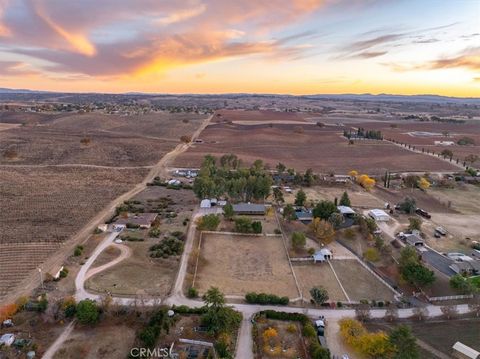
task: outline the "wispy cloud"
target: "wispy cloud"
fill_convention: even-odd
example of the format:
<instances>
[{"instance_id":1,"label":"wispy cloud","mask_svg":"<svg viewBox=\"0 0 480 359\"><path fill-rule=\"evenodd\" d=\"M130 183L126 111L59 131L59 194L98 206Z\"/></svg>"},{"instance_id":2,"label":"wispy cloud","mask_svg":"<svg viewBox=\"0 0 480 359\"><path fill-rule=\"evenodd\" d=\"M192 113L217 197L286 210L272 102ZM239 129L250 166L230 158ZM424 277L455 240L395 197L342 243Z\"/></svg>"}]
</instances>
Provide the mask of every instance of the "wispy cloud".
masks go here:
<instances>
[{"instance_id":1,"label":"wispy cloud","mask_svg":"<svg viewBox=\"0 0 480 359\"><path fill-rule=\"evenodd\" d=\"M40 74L40 72L32 69L30 65L24 62L18 61L0 61L0 76L20 76L18 75L27 76L34 76Z\"/></svg>"},{"instance_id":2,"label":"wispy cloud","mask_svg":"<svg viewBox=\"0 0 480 359\"><path fill-rule=\"evenodd\" d=\"M384 63L382 64L389 67L393 70L399 72L411 71L426 70L453 69L454 68L464 68L476 71L480 71L480 46L475 48L468 48L456 54L448 56L444 56L428 61L421 63L410 63L406 64L396 63Z\"/></svg>"},{"instance_id":3,"label":"wispy cloud","mask_svg":"<svg viewBox=\"0 0 480 359\"><path fill-rule=\"evenodd\" d=\"M241 2L217 0L189 0L182 2L171 0L160 1L146 0L106 0L102 1L86 0L81 2L57 0L19 0L16 8L9 12L10 8L6 0L0 0L0 17L5 12L4 26L12 35L0 41L7 51L36 58L51 63L41 66L43 70L95 76L113 76L164 71L174 67L242 56L255 55L275 56L280 59L299 57L302 52L308 51L307 47L299 47L294 42L312 35L309 31L274 40L269 39L269 32L264 33L265 29L281 29L312 13L324 5L326 0L275 0L267 1L245 0ZM123 29L122 24L140 22L144 25L125 38L115 38ZM92 35L97 28L106 33L110 27L114 41L97 41ZM245 38L245 29L249 30L249 39Z\"/></svg>"}]
</instances>

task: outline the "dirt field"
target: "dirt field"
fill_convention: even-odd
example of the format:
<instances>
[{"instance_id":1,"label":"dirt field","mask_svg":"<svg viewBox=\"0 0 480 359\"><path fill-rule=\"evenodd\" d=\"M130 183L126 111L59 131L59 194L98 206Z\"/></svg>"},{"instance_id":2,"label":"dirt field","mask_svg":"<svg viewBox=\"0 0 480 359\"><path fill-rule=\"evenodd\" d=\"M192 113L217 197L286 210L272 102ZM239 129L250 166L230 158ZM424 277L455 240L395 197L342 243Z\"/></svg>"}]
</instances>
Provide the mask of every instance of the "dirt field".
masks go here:
<instances>
[{"instance_id":1,"label":"dirt field","mask_svg":"<svg viewBox=\"0 0 480 359\"><path fill-rule=\"evenodd\" d=\"M204 143L193 146L185 153L178 157L175 163L176 167L198 167L206 154L220 156L226 153L233 153L239 156L247 165L260 158L272 168L279 162L300 171L311 167L315 172L345 174L354 169L371 174L383 174L387 169L393 171L428 171L455 170L456 168L441 160L406 150L387 142L375 141L358 142L351 146L342 135L343 127L287 124L278 123L270 124L247 125L230 123L215 123L210 125L202 132L201 137Z\"/></svg>"},{"instance_id":2,"label":"dirt field","mask_svg":"<svg viewBox=\"0 0 480 359\"><path fill-rule=\"evenodd\" d=\"M469 215L472 214L478 214L480 210L480 187L472 185L461 185L453 189L433 188L429 189L429 194L433 197L444 203L451 203L451 208L461 213Z\"/></svg>"},{"instance_id":3,"label":"dirt field","mask_svg":"<svg viewBox=\"0 0 480 359\"><path fill-rule=\"evenodd\" d=\"M63 345L54 355L54 359L61 359L65 358L76 359L111 359L115 358L126 357L135 340L135 328L130 325L119 323L114 325L110 324L101 323L93 327L85 327L77 326Z\"/></svg>"},{"instance_id":4,"label":"dirt field","mask_svg":"<svg viewBox=\"0 0 480 359\"><path fill-rule=\"evenodd\" d=\"M335 302L340 301L346 301L347 299L344 294L334 275L334 274L329 265L325 263L321 264L314 264L310 263L308 264L295 264L293 267L300 285L305 300L310 301L311 297L309 292L312 287L317 286L323 286L327 291L329 295L329 301Z\"/></svg>"},{"instance_id":5,"label":"dirt field","mask_svg":"<svg viewBox=\"0 0 480 359\"><path fill-rule=\"evenodd\" d=\"M26 165L53 164L80 164L104 166L142 166L153 165L170 149L180 142L179 138L183 135L191 135L206 116L183 114L170 114L166 113L140 116L105 115L99 114L67 115L53 120L45 124L33 126L24 126L0 132L0 154L4 153L7 149L15 151L17 155L14 163ZM9 164L13 162L2 155L0 159L0 164Z\"/></svg>"},{"instance_id":6,"label":"dirt field","mask_svg":"<svg viewBox=\"0 0 480 359\"><path fill-rule=\"evenodd\" d=\"M378 198L371 193L364 190L360 187L354 184L344 186L333 186L329 187L323 186L315 186L302 188L306 194L308 203L311 201L317 202L323 200L327 200L334 201L335 198L340 199L344 191L347 191L353 207L372 208L382 208L385 202ZM297 191L295 190L292 194L284 193L284 198L287 203L294 203Z\"/></svg>"},{"instance_id":7,"label":"dirt field","mask_svg":"<svg viewBox=\"0 0 480 359\"><path fill-rule=\"evenodd\" d=\"M198 271L195 284L200 293L204 293L212 286L217 286L224 294L243 296L248 292L262 292L295 298L299 296L288 262L281 237L256 237L213 234L203 235Z\"/></svg>"},{"instance_id":8,"label":"dirt field","mask_svg":"<svg viewBox=\"0 0 480 359\"><path fill-rule=\"evenodd\" d=\"M38 114L0 111L0 123L23 125L0 132L0 228L0 243L26 243L49 242L59 243L67 241L103 210L107 204L132 189L145 178L150 169L141 167L154 165L180 142L179 137L183 135L192 135L207 115L156 113L139 116L108 115L96 113L78 114ZM40 251L32 257L32 262L37 266L51 256L53 252ZM15 282L20 282L30 271L26 265L23 272L19 273L19 268L5 267L5 272L16 272ZM0 301L7 288L11 289L11 283L5 283L4 276L0 279Z\"/></svg>"},{"instance_id":9,"label":"dirt field","mask_svg":"<svg viewBox=\"0 0 480 359\"><path fill-rule=\"evenodd\" d=\"M15 168L5 168L0 171L0 226L2 230L0 234L0 243L23 242L37 242L41 241L56 242L65 241L108 203L121 194L126 192L143 178L146 174L146 170L125 170L81 168L41 168L37 169Z\"/></svg>"},{"instance_id":10,"label":"dirt field","mask_svg":"<svg viewBox=\"0 0 480 359\"><path fill-rule=\"evenodd\" d=\"M425 192L418 189L413 190L404 188L402 189L386 189L382 187L376 187L371 192L371 194L378 198L384 203L387 202L394 205L402 201L407 197L412 197L415 199L417 206L429 212L444 213L454 213L456 212L454 208L449 208L447 202L438 200L433 194L433 190L429 189Z\"/></svg>"},{"instance_id":11,"label":"dirt field","mask_svg":"<svg viewBox=\"0 0 480 359\"><path fill-rule=\"evenodd\" d=\"M294 112L285 112L266 110L247 110L243 111L237 110L220 110L215 113L214 119L211 122L218 123L228 123L251 124L274 123L310 123L306 118L306 114Z\"/></svg>"},{"instance_id":12,"label":"dirt field","mask_svg":"<svg viewBox=\"0 0 480 359\"><path fill-rule=\"evenodd\" d=\"M363 299L372 300L393 300L393 292L369 272L356 260L333 260L331 262L334 269L348 295L352 301L359 301Z\"/></svg>"},{"instance_id":13,"label":"dirt field","mask_svg":"<svg viewBox=\"0 0 480 359\"><path fill-rule=\"evenodd\" d=\"M146 294L161 297L166 296L170 290L174 280L179 262L178 258L171 257L167 259L153 259L148 256L148 248L152 245L159 242L151 240L143 242L124 242L124 244L130 247L133 255L116 265L102 272L95 275L86 281L86 288L101 293L108 291L115 295L129 295Z\"/></svg>"}]
</instances>

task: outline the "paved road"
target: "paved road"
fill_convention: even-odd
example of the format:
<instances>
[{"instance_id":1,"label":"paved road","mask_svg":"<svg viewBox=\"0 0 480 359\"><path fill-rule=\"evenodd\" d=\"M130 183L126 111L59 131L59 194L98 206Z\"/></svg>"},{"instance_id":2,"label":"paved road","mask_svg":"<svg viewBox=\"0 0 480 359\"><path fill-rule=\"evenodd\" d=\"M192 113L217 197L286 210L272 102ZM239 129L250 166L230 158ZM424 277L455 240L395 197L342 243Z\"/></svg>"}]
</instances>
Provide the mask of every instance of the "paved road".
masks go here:
<instances>
[{"instance_id":1,"label":"paved road","mask_svg":"<svg viewBox=\"0 0 480 359\"><path fill-rule=\"evenodd\" d=\"M238 359L248 359L252 358L252 336L251 338L252 325L250 321L254 313L264 310L269 309L288 312L301 312L313 318L317 318L321 315L325 316L328 320L338 320L344 317L354 317L356 312L352 309L338 309L334 310L326 309L316 309L285 306L267 306L244 304L232 304L232 307L242 313L244 319L239 332L236 357ZM192 307L199 307L203 305L203 301L189 299L183 296L182 290L188 256L192 249L195 230L194 219L192 219L192 223L187 235L185 250L182 256L181 264L172 295L164 300L162 304L171 305L186 305ZM84 287L84 282L90 267L103 250L109 246L114 240L119 233L115 232L106 237L99 245L89 259L82 267L77 276L75 282L77 291L75 296L77 300L88 299L99 300L100 296L86 291ZM443 314L439 306L430 305L426 307L430 317L440 316ZM132 305L136 298L126 298L114 297L114 302L124 305ZM413 315L413 309L400 309L398 312L400 318L407 318ZM385 314L385 309L374 309L370 311L373 318L382 318ZM457 308L460 314L468 313L468 305L458 305ZM145 301L145 305L155 305L159 303L151 299L150 301ZM201 214L197 211L193 217L196 218ZM114 258L115 264L119 262Z\"/></svg>"}]
</instances>

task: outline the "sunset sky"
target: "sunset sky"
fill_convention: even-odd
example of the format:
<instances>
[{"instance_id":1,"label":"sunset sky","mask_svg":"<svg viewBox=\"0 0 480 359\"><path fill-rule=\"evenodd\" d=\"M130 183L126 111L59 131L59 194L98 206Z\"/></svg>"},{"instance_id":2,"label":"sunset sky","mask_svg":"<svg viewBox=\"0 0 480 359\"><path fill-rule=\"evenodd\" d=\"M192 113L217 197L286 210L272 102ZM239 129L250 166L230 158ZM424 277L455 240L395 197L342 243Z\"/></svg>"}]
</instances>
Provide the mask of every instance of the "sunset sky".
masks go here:
<instances>
[{"instance_id":1,"label":"sunset sky","mask_svg":"<svg viewBox=\"0 0 480 359\"><path fill-rule=\"evenodd\" d=\"M430 94L480 97L480 0L218 0L0 0L0 87L79 92L124 92L135 91L165 93L222 93L243 92L305 94L324 93L365 93Z\"/></svg>"}]
</instances>

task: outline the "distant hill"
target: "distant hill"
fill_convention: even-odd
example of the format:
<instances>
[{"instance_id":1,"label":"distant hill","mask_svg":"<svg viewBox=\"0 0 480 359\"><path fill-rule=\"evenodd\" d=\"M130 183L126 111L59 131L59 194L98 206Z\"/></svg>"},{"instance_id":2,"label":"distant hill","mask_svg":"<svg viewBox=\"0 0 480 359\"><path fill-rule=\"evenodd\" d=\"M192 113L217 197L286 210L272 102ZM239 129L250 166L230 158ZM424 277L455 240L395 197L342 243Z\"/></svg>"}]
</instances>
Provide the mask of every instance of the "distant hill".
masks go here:
<instances>
[{"instance_id":1,"label":"distant hill","mask_svg":"<svg viewBox=\"0 0 480 359\"><path fill-rule=\"evenodd\" d=\"M4 88L0 88L0 94L26 94L30 93L34 94L43 93L52 93L54 92L44 91L40 91L25 89L16 89Z\"/></svg>"},{"instance_id":2,"label":"distant hill","mask_svg":"<svg viewBox=\"0 0 480 359\"><path fill-rule=\"evenodd\" d=\"M449 102L460 103L480 104L480 98L471 97L467 98L457 97L452 97L426 94L424 95L403 95L381 94L376 95L370 94L319 94L315 95L306 95L300 97L312 99L338 99L342 100L375 101L405 102L426 102L445 103Z\"/></svg>"}]
</instances>

